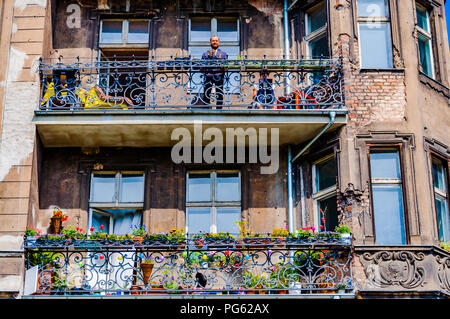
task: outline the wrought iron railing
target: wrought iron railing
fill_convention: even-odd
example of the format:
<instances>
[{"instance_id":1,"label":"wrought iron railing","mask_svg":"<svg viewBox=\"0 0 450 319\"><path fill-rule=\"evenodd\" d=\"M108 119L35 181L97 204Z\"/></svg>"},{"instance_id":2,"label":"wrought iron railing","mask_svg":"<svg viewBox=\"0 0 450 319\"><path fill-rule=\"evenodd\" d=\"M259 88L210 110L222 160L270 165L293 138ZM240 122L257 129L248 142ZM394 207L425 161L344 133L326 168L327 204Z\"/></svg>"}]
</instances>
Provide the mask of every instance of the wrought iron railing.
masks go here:
<instances>
[{"instance_id":1,"label":"wrought iron railing","mask_svg":"<svg viewBox=\"0 0 450 319\"><path fill-rule=\"evenodd\" d=\"M322 109L343 108L343 97L341 87L341 59L290 60L282 59L271 60L267 59L252 60L246 59L228 60L173 59L164 61L131 59L118 61L74 62L40 62L41 91L40 110L86 110L187 109Z\"/></svg>"},{"instance_id":2,"label":"wrought iron railing","mask_svg":"<svg viewBox=\"0 0 450 319\"><path fill-rule=\"evenodd\" d=\"M211 294L319 294L350 293L353 289L350 243L341 238L325 238L305 239L280 237L274 238L245 238L222 240L199 240L194 238L178 241L121 239L123 240L71 239L50 240L43 237L36 240L25 239L25 257L27 273L34 268L37 280L32 294L45 295L81 295L85 296L106 295ZM148 274L144 267L151 268Z\"/></svg>"}]
</instances>

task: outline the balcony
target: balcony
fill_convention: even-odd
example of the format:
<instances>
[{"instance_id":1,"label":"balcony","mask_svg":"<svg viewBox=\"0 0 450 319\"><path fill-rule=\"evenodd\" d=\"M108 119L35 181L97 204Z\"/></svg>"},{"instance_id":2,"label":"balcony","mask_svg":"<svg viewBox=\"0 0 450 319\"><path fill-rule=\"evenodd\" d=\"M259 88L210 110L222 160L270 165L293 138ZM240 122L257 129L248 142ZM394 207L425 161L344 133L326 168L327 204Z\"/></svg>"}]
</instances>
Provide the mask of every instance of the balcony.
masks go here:
<instances>
[{"instance_id":1,"label":"balcony","mask_svg":"<svg viewBox=\"0 0 450 319\"><path fill-rule=\"evenodd\" d=\"M75 239L56 235L25 240L25 255L26 269L24 298L59 297L105 298L109 297L126 296L131 298L176 297L219 295L244 295L249 298L277 297L276 298L323 296L334 297L353 297L352 266L351 244L346 239L333 237L302 238L280 237L237 238L213 239L188 237L183 239L152 238L136 239L131 238Z\"/></svg>"},{"instance_id":2,"label":"balcony","mask_svg":"<svg viewBox=\"0 0 450 319\"><path fill-rule=\"evenodd\" d=\"M339 59L296 60L270 59L211 60L175 59L162 61L152 60L130 60L86 62L77 60L69 62L40 62L41 93L39 108L35 113L34 121L45 147L74 146L88 147L101 146L173 146L170 135L174 128L185 127L192 131L193 121L201 121L205 128L216 127L223 131L230 127L258 128L272 126L280 128L280 143L299 143L313 137L316 132L329 122L331 112L337 116L331 131L347 123L342 93L341 64ZM222 75L223 83L215 81Z\"/></svg>"}]
</instances>

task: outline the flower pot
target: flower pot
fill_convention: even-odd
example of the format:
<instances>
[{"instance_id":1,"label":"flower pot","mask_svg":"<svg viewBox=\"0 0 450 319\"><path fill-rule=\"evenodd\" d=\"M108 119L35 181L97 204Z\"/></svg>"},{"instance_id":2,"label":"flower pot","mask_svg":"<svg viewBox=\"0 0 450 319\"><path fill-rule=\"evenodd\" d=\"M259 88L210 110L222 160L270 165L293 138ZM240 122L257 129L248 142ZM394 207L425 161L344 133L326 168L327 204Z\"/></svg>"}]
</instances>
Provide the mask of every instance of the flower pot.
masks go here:
<instances>
[{"instance_id":1,"label":"flower pot","mask_svg":"<svg viewBox=\"0 0 450 319\"><path fill-rule=\"evenodd\" d=\"M149 279L151 275L154 264L152 263L141 263L141 265L140 266L142 271L144 284L147 286Z\"/></svg>"},{"instance_id":2,"label":"flower pot","mask_svg":"<svg viewBox=\"0 0 450 319\"><path fill-rule=\"evenodd\" d=\"M341 233L341 237L345 244L351 244L351 233Z\"/></svg>"},{"instance_id":3,"label":"flower pot","mask_svg":"<svg viewBox=\"0 0 450 319\"><path fill-rule=\"evenodd\" d=\"M137 246L141 246L143 242L143 237L139 236L134 236L133 239L135 245Z\"/></svg>"},{"instance_id":4,"label":"flower pot","mask_svg":"<svg viewBox=\"0 0 450 319\"><path fill-rule=\"evenodd\" d=\"M60 234L62 229L62 218L58 217L52 217L51 220L51 232L54 234Z\"/></svg>"},{"instance_id":5,"label":"flower pot","mask_svg":"<svg viewBox=\"0 0 450 319\"><path fill-rule=\"evenodd\" d=\"M138 286L133 286L129 289L131 290L131 295L139 295L141 290L142 289Z\"/></svg>"},{"instance_id":6,"label":"flower pot","mask_svg":"<svg viewBox=\"0 0 450 319\"><path fill-rule=\"evenodd\" d=\"M152 288L148 290L147 294L150 295L160 295L167 294L167 292L165 288Z\"/></svg>"},{"instance_id":7,"label":"flower pot","mask_svg":"<svg viewBox=\"0 0 450 319\"><path fill-rule=\"evenodd\" d=\"M195 247L199 249L203 248L204 244L204 238L194 238L194 243Z\"/></svg>"}]
</instances>

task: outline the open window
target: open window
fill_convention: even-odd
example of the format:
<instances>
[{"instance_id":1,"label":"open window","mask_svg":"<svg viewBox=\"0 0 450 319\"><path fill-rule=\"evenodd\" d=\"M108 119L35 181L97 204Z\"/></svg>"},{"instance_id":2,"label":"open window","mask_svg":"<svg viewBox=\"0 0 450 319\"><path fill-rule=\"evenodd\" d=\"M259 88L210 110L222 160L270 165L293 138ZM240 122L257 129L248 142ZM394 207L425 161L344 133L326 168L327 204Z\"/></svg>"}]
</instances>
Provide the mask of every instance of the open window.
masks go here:
<instances>
[{"instance_id":1,"label":"open window","mask_svg":"<svg viewBox=\"0 0 450 319\"><path fill-rule=\"evenodd\" d=\"M89 208L89 227L95 227L97 231L102 224L104 228L104 232L109 233L114 233L120 235L131 233L131 227L135 225L140 227L142 220L142 215L144 199L144 172L132 172L125 171L123 172L96 172L91 175L91 186Z\"/></svg>"},{"instance_id":2,"label":"open window","mask_svg":"<svg viewBox=\"0 0 450 319\"><path fill-rule=\"evenodd\" d=\"M236 222L241 221L241 190L240 173L232 171L216 171L208 172L192 171L187 174L186 219L186 232L192 234L201 232L206 233L210 233L227 232L233 235L238 235L239 231L238 226Z\"/></svg>"},{"instance_id":3,"label":"open window","mask_svg":"<svg viewBox=\"0 0 450 319\"><path fill-rule=\"evenodd\" d=\"M321 231L334 231L335 227L339 225L338 219L337 202L337 190L336 179L337 173L334 155L331 154L313 163L312 168L312 184L313 192L312 197L314 202L315 212L315 219Z\"/></svg>"}]
</instances>

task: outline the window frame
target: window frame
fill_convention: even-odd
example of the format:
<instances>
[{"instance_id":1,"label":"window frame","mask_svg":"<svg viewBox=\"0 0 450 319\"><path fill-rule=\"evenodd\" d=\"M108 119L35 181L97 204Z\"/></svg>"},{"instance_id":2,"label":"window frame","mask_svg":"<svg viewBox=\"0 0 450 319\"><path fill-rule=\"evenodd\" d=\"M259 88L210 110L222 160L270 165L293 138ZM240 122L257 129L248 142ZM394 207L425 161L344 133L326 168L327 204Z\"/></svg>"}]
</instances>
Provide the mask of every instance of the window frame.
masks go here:
<instances>
[{"instance_id":1,"label":"window frame","mask_svg":"<svg viewBox=\"0 0 450 319\"><path fill-rule=\"evenodd\" d=\"M431 18L432 16L432 10L431 10L417 1L415 1L415 29L417 33L417 42L418 64L419 70L421 73L434 80L436 80L436 75L435 62L436 58L434 50L434 45L435 41L433 31L433 27ZM431 75L424 72L423 67L421 62L421 58L419 42L419 37L422 37L429 41L430 67L431 71ZM425 30L418 25L417 14L417 9L418 7L426 12L427 23L429 31Z\"/></svg>"},{"instance_id":2,"label":"window frame","mask_svg":"<svg viewBox=\"0 0 450 319\"><path fill-rule=\"evenodd\" d=\"M450 195L449 184L450 186L449 165L450 167L449 159L443 157L437 153L430 150L430 156L431 178L431 183L433 191L433 201L434 215L436 219L437 238L442 242L445 241L440 237L439 222L436 204L436 197L439 196L447 202L447 214L450 214L450 206L449 208L450 200ZM434 176L433 163L437 161L442 165L444 173L444 180L446 188L445 192L435 186L434 181L435 183ZM447 241L450 240L448 237ZM448 235L450 238L450 233Z\"/></svg>"},{"instance_id":3,"label":"window frame","mask_svg":"<svg viewBox=\"0 0 450 319\"><path fill-rule=\"evenodd\" d=\"M393 185L389 182L397 183L401 185L402 202L402 211L403 223L404 235L403 233L404 240L404 244L397 244L400 245L409 245L410 243L409 221L408 214L408 207L406 186L406 182L404 168L403 158L402 143L390 144L373 144L367 143L367 160L369 179L370 203L371 210L372 214L372 232L374 240L374 244L377 245L377 240L375 222L374 197L373 194L373 181L376 181L375 185ZM372 171L370 155L373 149L380 150L393 151L395 150L398 154L399 163L401 176L400 179L380 178L372 178Z\"/></svg>"},{"instance_id":4,"label":"window frame","mask_svg":"<svg viewBox=\"0 0 450 319\"><path fill-rule=\"evenodd\" d=\"M311 164L311 170L312 182L311 184L312 188L312 192L311 196L313 203L314 219L313 217L314 226L317 230L321 226L320 202L321 201L334 197L337 197L338 185L337 186L338 174L338 168L336 164L336 158L334 153L332 153L322 157ZM317 190L316 177L317 173L316 168L317 165L331 159L333 159L335 165L336 175L336 183L333 185L321 190ZM329 231L335 231L333 230L326 230ZM337 201L336 204L337 207Z\"/></svg>"},{"instance_id":5,"label":"window frame","mask_svg":"<svg viewBox=\"0 0 450 319\"><path fill-rule=\"evenodd\" d=\"M189 231L189 216L188 212L189 208L210 208L210 226L209 233L217 233L217 208L227 208L231 207L236 208L240 208L240 218L242 221L242 173L238 170L190 170L186 172L186 198L185 202L186 212L186 221L185 230L188 235ZM240 196L239 200L233 201L217 201L216 196L217 174L221 173L238 174L239 181L238 190ZM210 201L189 201L189 174L195 175L200 174L208 174L211 182L211 196Z\"/></svg>"},{"instance_id":6,"label":"window frame","mask_svg":"<svg viewBox=\"0 0 450 319\"><path fill-rule=\"evenodd\" d=\"M109 228L111 233L114 227L114 217L109 213L102 210L105 209L130 209L141 210L143 215L145 197L146 175L145 171L139 170L103 170L101 171L92 171L90 175L88 205L88 229L91 228L94 211L99 214L109 217L110 221L110 225ZM120 187L123 174L142 174L143 178L143 195L142 202L120 202ZM94 180L94 175L103 175L110 175L114 174L115 187L114 196L115 201L107 202L96 202L92 200L92 192Z\"/></svg>"},{"instance_id":7,"label":"window frame","mask_svg":"<svg viewBox=\"0 0 450 319\"><path fill-rule=\"evenodd\" d=\"M100 49L105 48L146 48L148 49L150 41L150 19L124 19L110 18L100 19L99 36L98 41ZM122 43L102 43L103 27L103 22L107 21L110 22L115 22L119 21L122 22L122 30L121 34L122 38ZM128 43L129 26L130 22L147 22L147 33L148 37L147 42L143 43Z\"/></svg>"},{"instance_id":8,"label":"window frame","mask_svg":"<svg viewBox=\"0 0 450 319\"><path fill-rule=\"evenodd\" d=\"M353 2L355 3L354 7L356 19L356 24L358 36L358 49L360 69L364 70L365 69L369 70L378 69L385 69L389 70L395 68L394 57L394 49L395 45L394 40L394 32L392 23L395 19L394 20L391 4L392 0L387 0L386 9L388 10L389 16L379 17L371 17L359 16L358 7L358 1ZM361 43L361 35L360 24L364 23L366 24L371 23L377 24L378 23L384 23L389 26L390 54L389 66L383 67L382 68L366 67L363 64L363 59Z\"/></svg>"},{"instance_id":9,"label":"window frame","mask_svg":"<svg viewBox=\"0 0 450 319\"><path fill-rule=\"evenodd\" d=\"M321 37L325 37L328 45L328 56L329 58L330 54L328 31L329 22L328 21L329 16L327 10L327 5L326 1L322 1L304 10L304 36L303 38L305 42L305 51L307 59L316 59L320 57L311 57L311 49L310 44L312 41L320 39ZM325 24L318 29L312 32L309 31L309 20L310 12L316 10L322 6L325 13ZM327 58L325 55L324 58Z\"/></svg>"}]
</instances>

